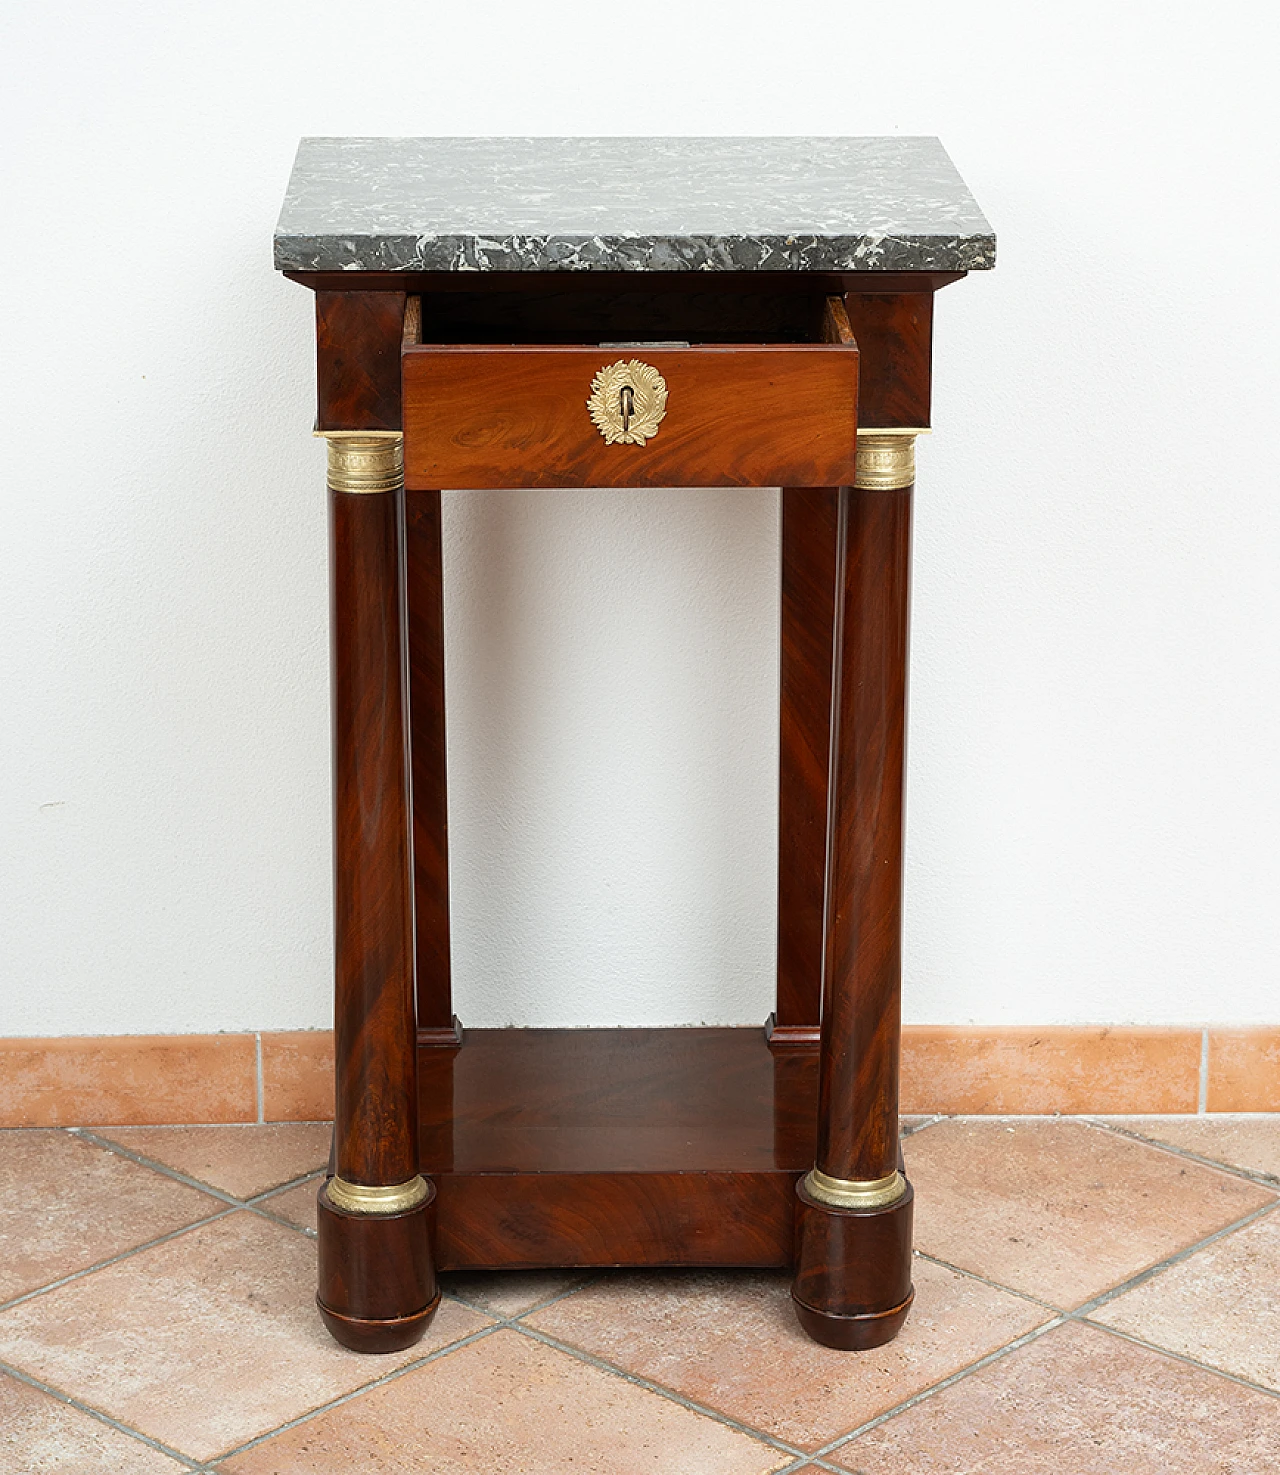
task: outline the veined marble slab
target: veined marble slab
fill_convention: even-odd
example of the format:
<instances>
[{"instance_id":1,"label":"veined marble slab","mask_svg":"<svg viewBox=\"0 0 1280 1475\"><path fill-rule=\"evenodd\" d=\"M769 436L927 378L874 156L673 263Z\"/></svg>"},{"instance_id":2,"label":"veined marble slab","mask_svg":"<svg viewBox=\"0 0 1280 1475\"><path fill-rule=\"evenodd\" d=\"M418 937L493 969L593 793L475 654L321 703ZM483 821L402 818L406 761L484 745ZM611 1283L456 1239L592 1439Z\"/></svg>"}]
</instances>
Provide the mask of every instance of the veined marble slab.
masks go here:
<instances>
[{"instance_id":1,"label":"veined marble slab","mask_svg":"<svg viewBox=\"0 0 1280 1475\"><path fill-rule=\"evenodd\" d=\"M995 235L939 141L931 137L810 138L304 138L299 148L275 236L275 266L293 271L839 271L965 271L994 266Z\"/></svg>"}]
</instances>

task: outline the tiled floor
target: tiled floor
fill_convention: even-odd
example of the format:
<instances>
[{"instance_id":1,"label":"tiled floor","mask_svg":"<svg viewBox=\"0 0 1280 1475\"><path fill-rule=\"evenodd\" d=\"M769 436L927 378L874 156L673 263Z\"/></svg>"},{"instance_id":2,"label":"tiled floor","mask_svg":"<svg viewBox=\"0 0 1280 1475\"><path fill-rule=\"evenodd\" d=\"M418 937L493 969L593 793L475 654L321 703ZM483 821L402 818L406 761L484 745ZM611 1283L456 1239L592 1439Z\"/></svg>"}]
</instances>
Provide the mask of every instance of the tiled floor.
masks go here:
<instances>
[{"instance_id":1,"label":"tiled floor","mask_svg":"<svg viewBox=\"0 0 1280 1475\"><path fill-rule=\"evenodd\" d=\"M745 1475L822 1470L865 1475L1147 1475L1260 1475L1280 1469L1280 1116L1104 1119L974 1118L908 1122L905 1155L917 1189L917 1301L900 1339L876 1352L843 1355L809 1343L793 1321L784 1276L750 1273L446 1276L446 1296L424 1343L404 1353L371 1359L344 1352L327 1338L314 1311L314 1196L329 1137L323 1124L0 1132L0 1475L157 1475L190 1469L234 1475L527 1473L531 1475Z\"/></svg>"}]
</instances>

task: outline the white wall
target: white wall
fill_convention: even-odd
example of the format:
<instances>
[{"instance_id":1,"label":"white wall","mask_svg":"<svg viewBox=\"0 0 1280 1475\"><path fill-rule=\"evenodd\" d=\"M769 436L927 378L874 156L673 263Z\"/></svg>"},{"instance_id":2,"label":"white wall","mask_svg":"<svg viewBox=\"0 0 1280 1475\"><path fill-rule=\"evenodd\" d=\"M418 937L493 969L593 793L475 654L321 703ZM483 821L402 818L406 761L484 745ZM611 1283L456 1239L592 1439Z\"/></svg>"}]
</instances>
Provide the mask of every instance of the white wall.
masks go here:
<instances>
[{"instance_id":1,"label":"white wall","mask_svg":"<svg viewBox=\"0 0 1280 1475\"><path fill-rule=\"evenodd\" d=\"M999 268L947 289L937 303L935 437L921 446L911 735L906 1010L916 1022L1280 1020L1276 938L1280 891L1280 502L1274 441L1278 374L1276 7L1257 4L958 4L795 6L416 5L387 10L355 5L7 3L0 42L3 449L0 453L0 1035L306 1027L328 1023L329 936L325 525L321 446L313 442L310 296L270 271L270 233L300 133L939 133L999 232ZM456 985L467 1023L757 1022L767 1012L773 941L777 494L453 494L446 510Z\"/></svg>"}]
</instances>

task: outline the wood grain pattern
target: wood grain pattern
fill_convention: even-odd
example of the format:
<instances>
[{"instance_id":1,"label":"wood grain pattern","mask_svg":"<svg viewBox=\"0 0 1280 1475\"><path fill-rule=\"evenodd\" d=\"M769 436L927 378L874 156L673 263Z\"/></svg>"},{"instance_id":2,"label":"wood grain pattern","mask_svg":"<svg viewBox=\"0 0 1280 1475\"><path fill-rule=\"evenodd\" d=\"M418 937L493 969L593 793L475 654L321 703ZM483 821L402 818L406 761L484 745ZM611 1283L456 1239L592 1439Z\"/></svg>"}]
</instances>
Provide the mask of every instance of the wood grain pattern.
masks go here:
<instances>
[{"instance_id":1,"label":"wood grain pattern","mask_svg":"<svg viewBox=\"0 0 1280 1475\"><path fill-rule=\"evenodd\" d=\"M375 1185L405 1182L417 1172L416 1057L406 718L401 613L402 552L398 495L330 492L331 629L334 823L336 1146L338 1175L350 1182Z\"/></svg>"},{"instance_id":2,"label":"wood grain pattern","mask_svg":"<svg viewBox=\"0 0 1280 1475\"><path fill-rule=\"evenodd\" d=\"M317 426L319 430L399 429L401 420L400 354L406 298L403 289L380 292L341 290L316 292Z\"/></svg>"},{"instance_id":3,"label":"wood grain pattern","mask_svg":"<svg viewBox=\"0 0 1280 1475\"><path fill-rule=\"evenodd\" d=\"M334 1168L353 1183L402 1183L420 1169L434 1179L435 1199L401 1216L350 1216L320 1199L321 1310L338 1340L368 1350L406 1345L421 1334L437 1298L431 1244L446 1267L569 1265L796 1265L796 1310L809 1333L832 1346L873 1346L895 1333L910 1302L910 1197L877 1213L849 1213L812 1202L797 1183L813 1162L838 1177L879 1178L897 1161L903 740L910 494L854 491L856 425L928 424L932 292L958 274L864 274L762 281L761 276L468 277L406 273L295 277L316 289L320 428L406 431L407 495L332 496L337 1098ZM450 1003L439 487L584 486L784 486L778 1005L771 1049L758 1030L475 1031L462 1048ZM668 417L647 447L605 446L585 410L594 372L631 355L655 365L669 383ZM688 338L696 347L599 349L592 343Z\"/></svg>"},{"instance_id":4,"label":"wood grain pattern","mask_svg":"<svg viewBox=\"0 0 1280 1475\"><path fill-rule=\"evenodd\" d=\"M862 428L889 427L928 427L931 423L931 364L934 299L930 291L889 293L849 292L844 301L861 356L859 424Z\"/></svg>"},{"instance_id":5,"label":"wood grain pattern","mask_svg":"<svg viewBox=\"0 0 1280 1475\"><path fill-rule=\"evenodd\" d=\"M426 1034L447 1045L458 1043L451 998L444 662L444 623L440 493L436 491L405 492L406 605L411 743L413 874L416 915L416 979L419 1040Z\"/></svg>"},{"instance_id":6,"label":"wood grain pattern","mask_svg":"<svg viewBox=\"0 0 1280 1475\"><path fill-rule=\"evenodd\" d=\"M816 1164L824 1172L843 1179L876 1180L892 1172L896 1164L900 1027L904 745L910 565L911 490L883 492L841 487L838 511L835 645L821 1043L821 1086Z\"/></svg>"},{"instance_id":7,"label":"wood grain pattern","mask_svg":"<svg viewBox=\"0 0 1280 1475\"><path fill-rule=\"evenodd\" d=\"M780 731L777 980L776 1012L770 1031L770 1044L816 1043L821 1011L825 872L838 488L785 488L782 494L780 638Z\"/></svg>"},{"instance_id":8,"label":"wood grain pattern","mask_svg":"<svg viewBox=\"0 0 1280 1475\"><path fill-rule=\"evenodd\" d=\"M324 1180L318 1192L319 1281L316 1304L333 1337L351 1350L376 1353L398 1350L413 1345L422 1337L440 1301L431 1251L433 1199L407 1213L395 1215L356 1215L339 1210L327 1199Z\"/></svg>"},{"instance_id":9,"label":"wood grain pattern","mask_svg":"<svg viewBox=\"0 0 1280 1475\"><path fill-rule=\"evenodd\" d=\"M817 1092L817 1050L772 1055L756 1029L470 1031L461 1052L421 1052L422 1169L437 1183L437 1262L442 1268L559 1265L788 1265L792 1262L793 1184L813 1159Z\"/></svg>"},{"instance_id":10,"label":"wood grain pattern","mask_svg":"<svg viewBox=\"0 0 1280 1475\"><path fill-rule=\"evenodd\" d=\"M884 1210L866 1211L835 1209L812 1200L801 1182L796 1189L796 1272L791 1294L801 1326L818 1342L844 1350L865 1350L893 1339L905 1320L914 1294L911 1282L913 1191L908 1183L906 1195Z\"/></svg>"},{"instance_id":11,"label":"wood grain pattern","mask_svg":"<svg viewBox=\"0 0 1280 1475\"><path fill-rule=\"evenodd\" d=\"M692 1173L455 1174L440 1181L441 1205L435 1250L440 1269L647 1266L787 1268L792 1262L792 1176L737 1171Z\"/></svg>"},{"instance_id":12,"label":"wood grain pattern","mask_svg":"<svg viewBox=\"0 0 1280 1475\"><path fill-rule=\"evenodd\" d=\"M828 485L853 480L859 363L855 345L720 345L675 349L420 347L406 349L403 356L406 485L415 488ZM643 446L605 444L585 409L595 372L617 359L635 356L659 370L669 386L667 413L655 437Z\"/></svg>"},{"instance_id":13,"label":"wood grain pattern","mask_svg":"<svg viewBox=\"0 0 1280 1475\"><path fill-rule=\"evenodd\" d=\"M820 1025L830 737L838 489L832 488L784 488L782 493L781 570L779 844L776 1008L765 1028L771 1048L817 1044ZM829 296L822 315L822 337L829 343L853 343L853 330L842 300Z\"/></svg>"},{"instance_id":14,"label":"wood grain pattern","mask_svg":"<svg viewBox=\"0 0 1280 1475\"><path fill-rule=\"evenodd\" d=\"M333 1164L341 1177L352 1184L391 1185L407 1182L417 1173L418 1133L406 678L404 648L402 510L400 493L350 494L330 490L330 536L335 912L335 1122ZM357 1351L382 1351L409 1346L422 1335L438 1301L430 1250L430 1200L401 1215L352 1215L336 1208L321 1192L318 1222L321 1312L334 1338Z\"/></svg>"},{"instance_id":15,"label":"wood grain pattern","mask_svg":"<svg viewBox=\"0 0 1280 1475\"><path fill-rule=\"evenodd\" d=\"M812 1165L817 1091L817 1052L808 1051L794 1068L774 1058L756 1027L703 1029L544 1029L468 1030L465 1046L455 1054L422 1051L420 1067L421 1169L434 1175L443 1160L456 1172L693 1172L731 1170L804 1172Z\"/></svg>"}]
</instances>

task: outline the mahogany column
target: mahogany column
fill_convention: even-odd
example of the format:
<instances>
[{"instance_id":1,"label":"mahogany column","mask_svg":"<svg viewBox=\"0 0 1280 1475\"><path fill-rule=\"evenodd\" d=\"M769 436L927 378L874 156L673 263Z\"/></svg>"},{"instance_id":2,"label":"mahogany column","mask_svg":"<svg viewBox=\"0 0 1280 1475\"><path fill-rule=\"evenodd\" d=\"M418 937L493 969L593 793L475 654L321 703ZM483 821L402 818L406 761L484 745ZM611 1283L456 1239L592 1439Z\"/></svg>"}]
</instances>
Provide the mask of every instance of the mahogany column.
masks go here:
<instances>
[{"instance_id":1,"label":"mahogany column","mask_svg":"<svg viewBox=\"0 0 1280 1475\"><path fill-rule=\"evenodd\" d=\"M898 1141L904 749L910 558L911 487L915 477L912 435L860 434L856 485L839 493L818 1127L815 1167L797 1187L797 1272L792 1291L801 1323L816 1340L841 1348L873 1347L895 1336L910 1306L912 1190L899 1170Z\"/></svg>"},{"instance_id":2,"label":"mahogany column","mask_svg":"<svg viewBox=\"0 0 1280 1475\"><path fill-rule=\"evenodd\" d=\"M319 1307L332 1334L344 1345L360 1351L389 1351L409 1346L421 1336L439 1300L430 1249L430 1212L435 1190L418 1173L417 1065L404 606L403 461L401 436L340 435L329 438L335 937L336 1171L319 1193Z\"/></svg>"}]
</instances>

